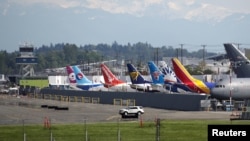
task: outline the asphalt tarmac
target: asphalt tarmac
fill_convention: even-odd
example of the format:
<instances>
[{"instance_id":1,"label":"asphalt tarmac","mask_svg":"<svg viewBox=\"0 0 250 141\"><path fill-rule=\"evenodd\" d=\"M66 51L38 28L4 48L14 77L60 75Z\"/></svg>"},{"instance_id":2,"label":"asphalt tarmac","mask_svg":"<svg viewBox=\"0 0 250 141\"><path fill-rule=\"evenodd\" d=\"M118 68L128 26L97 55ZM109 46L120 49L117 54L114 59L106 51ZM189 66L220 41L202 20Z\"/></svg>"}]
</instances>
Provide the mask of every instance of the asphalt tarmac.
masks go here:
<instances>
[{"instance_id":1,"label":"asphalt tarmac","mask_svg":"<svg viewBox=\"0 0 250 141\"><path fill-rule=\"evenodd\" d=\"M95 104L90 103L70 102L65 102L50 100L39 99L31 98L24 96L19 97L15 96L4 95L0 95L0 125L5 125L28 124L43 124L46 117L51 121L51 124L69 124L73 123L96 122L107 122L134 121L139 120L148 121L155 121L156 117L162 120L167 119L180 119L193 120L198 119L221 120L230 120L230 116L233 112L223 111L180 111L161 109L152 108L148 107L144 107L145 113L138 119L137 118L133 119L122 119L118 112L122 108L126 106L115 105ZM58 107L57 111L55 107Z\"/></svg>"}]
</instances>

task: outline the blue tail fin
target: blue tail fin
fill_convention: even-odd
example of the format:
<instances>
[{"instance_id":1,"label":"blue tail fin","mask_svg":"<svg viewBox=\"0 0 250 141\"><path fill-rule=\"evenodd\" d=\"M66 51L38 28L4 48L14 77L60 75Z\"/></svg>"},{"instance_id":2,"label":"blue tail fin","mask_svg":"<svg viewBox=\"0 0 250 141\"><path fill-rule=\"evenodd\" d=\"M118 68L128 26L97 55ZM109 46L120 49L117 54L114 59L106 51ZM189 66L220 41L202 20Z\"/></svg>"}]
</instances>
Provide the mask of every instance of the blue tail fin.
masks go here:
<instances>
[{"instance_id":1,"label":"blue tail fin","mask_svg":"<svg viewBox=\"0 0 250 141\"><path fill-rule=\"evenodd\" d=\"M150 73L152 80L154 84L164 84L164 75L158 68L153 61L149 61L148 64L149 70L150 68Z\"/></svg>"},{"instance_id":2,"label":"blue tail fin","mask_svg":"<svg viewBox=\"0 0 250 141\"><path fill-rule=\"evenodd\" d=\"M88 83L92 83L92 81L91 81L81 72L80 68L76 66L72 66L73 69L76 76L76 82L79 84Z\"/></svg>"}]
</instances>

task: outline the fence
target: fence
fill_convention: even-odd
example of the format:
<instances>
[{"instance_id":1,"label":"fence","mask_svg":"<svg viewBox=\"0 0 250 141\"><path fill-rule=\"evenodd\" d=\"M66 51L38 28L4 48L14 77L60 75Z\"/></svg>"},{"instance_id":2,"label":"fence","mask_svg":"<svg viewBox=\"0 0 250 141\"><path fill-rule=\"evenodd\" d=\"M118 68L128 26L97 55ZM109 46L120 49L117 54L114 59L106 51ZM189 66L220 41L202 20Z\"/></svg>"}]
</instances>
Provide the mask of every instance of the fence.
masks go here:
<instances>
[{"instance_id":1,"label":"fence","mask_svg":"<svg viewBox=\"0 0 250 141\"><path fill-rule=\"evenodd\" d=\"M182 140L203 141L207 140L207 127L208 123L204 122L199 122L195 123L184 121L165 121L161 122L158 118L154 121L149 121L141 123L140 119L125 122L123 121L118 121L115 123L93 123L89 124L87 119L82 121L82 123L66 125L53 125L53 123L48 127L42 125L26 125L25 122L20 121L19 125L15 126L0 126L0 140L4 140L19 141L21 140L26 141L32 140L41 141L101 141L171 141Z\"/></svg>"}]
</instances>

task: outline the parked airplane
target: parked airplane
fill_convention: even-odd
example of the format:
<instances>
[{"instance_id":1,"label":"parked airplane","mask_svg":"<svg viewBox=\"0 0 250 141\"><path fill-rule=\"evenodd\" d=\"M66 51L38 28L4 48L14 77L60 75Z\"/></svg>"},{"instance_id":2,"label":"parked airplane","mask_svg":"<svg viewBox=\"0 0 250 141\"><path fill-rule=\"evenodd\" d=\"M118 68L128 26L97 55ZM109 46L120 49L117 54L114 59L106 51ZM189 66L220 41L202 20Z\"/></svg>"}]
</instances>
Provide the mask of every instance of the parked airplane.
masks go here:
<instances>
[{"instance_id":1,"label":"parked airplane","mask_svg":"<svg viewBox=\"0 0 250 141\"><path fill-rule=\"evenodd\" d=\"M172 92L183 92L187 91L187 89L183 90L182 87L187 87L184 85L178 84L177 79L173 74L173 72L171 76L166 70L170 70L172 68L165 68L164 66L160 66L164 73L159 69L153 61L149 61L148 64L148 68L149 66L151 76L154 84L157 85L161 85L166 89ZM162 65L162 63L159 64ZM166 75L163 74L166 73Z\"/></svg>"},{"instance_id":2,"label":"parked airplane","mask_svg":"<svg viewBox=\"0 0 250 141\"><path fill-rule=\"evenodd\" d=\"M112 91L129 91L134 92L138 90L136 90L131 88L129 84L126 82L117 78L110 70L105 64L101 63L101 71L104 78L104 81L106 82L102 82L104 86L105 87Z\"/></svg>"},{"instance_id":3,"label":"parked airplane","mask_svg":"<svg viewBox=\"0 0 250 141\"><path fill-rule=\"evenodd\" d=\"M70 84L74 85L79 88L83 90L87 90L98 91L102 89L103 85L102 83L99 83L91 81L82 73L79 67L75 66L66 66L67 74L68 72Z\"/></svg>"},{"instance_id":4,"label":"parked airplane","mask_svg":"<svg viewBox=\"0 0 250 141\"><path fill-rule=\"evenodd\" d=\"M193 91L193 92L200 93L210 94L210 89L214 87L215 85L215 83L208 82L204 82L195 78L189 74L189 73L177 58L172 58L172 62L176 75L181 81L183 83Z\"/></svg>"},{"instance_id":5,"label":"parked airplane","mask_svg":"<svg viewBox=\"0 0 250 141\"><path fill-rule=\"evenodd\" d=\"M250 83L249 85L250 79L250 72L250 62L248 58L239 50L235 44L229 43L225 43L224 45L228 58L231 62L232 69L237 76L237 78L234 77L223 79L217 82L215 87L211 89L211 97L216 99L223 100L230 99L230 97L234 100L239 100L250 99L250 93L249 95L250 87Z\"/></svg>"},{"instance_id":6,"label":"parked airplane","mask_svg":"<svg viewBox=\"0 0 250 141\"><path fill-rule=\"evenodd\" d=\"M250 77L250 60L239 50L235 44L229 43L225 43L224 46L225 49L229 60L230 60L232 69L236 75L238 79L239 78L246 78Z\"/></svg>"},{"instance_id":7,"label":"parked airplane","mask_svg":"<svg viewBox=\"0 0 250 141\"><path fill-rule=\"evenodd\" d=\"M211 89L211 98L215 98L219 100L230 100L230 96L232 100L241 100L250 99L250 92L249 94L250 88L250 78L227 78L229 79L224 79L220 81L217 82L215 87Z\"/></svg>"},{"instance_id":8,"label":"parked airplane","mask_svg":"<svg viewBox=\"0 0 250 141\"><path fill-rule=\"evenodd\" d=\"M146 80L141 74L134 66L133 64L129 63L127 65L128 71L132 84L129 86L132 86L130 87L139 91L152 92L157 92L161 91L159 89L154 87L154 89L152 86L153 82L151 81Z\"/></svg>"},{"instance_id":9,"label":"parked airplane","mask_svg":"<svg viewBox=\"0 0 250 141\"><path fill-rule=\"evenodd\" d=\"M168 84L172 84L175 87L180 88L179 91L179 92L183 92L183 90L186 92L191 92L193 91L189 89L185 84L181 82L179 78L177 77L175 73L170 66L167 65L165 61L159 61L158 64L159 62L159 67L160 71L164 74L164 82Z\"/></svg>"},{"instance_id":10,"label":"parked airplane","mask_svg":"<svg viewBox=\"0 0 250 141\"><path fill-rule=\"evenodd\" d=\"M160 71L164 74L164 81L168 83L174 82L172 83L177 83L177 81L178 81L176 76L174 72L171 68L170 65L169 67L165 61L158 61L159 66L158 67ZM155 67L157 66L155 65L154 65Z\"/></svg>"}]
</instances>

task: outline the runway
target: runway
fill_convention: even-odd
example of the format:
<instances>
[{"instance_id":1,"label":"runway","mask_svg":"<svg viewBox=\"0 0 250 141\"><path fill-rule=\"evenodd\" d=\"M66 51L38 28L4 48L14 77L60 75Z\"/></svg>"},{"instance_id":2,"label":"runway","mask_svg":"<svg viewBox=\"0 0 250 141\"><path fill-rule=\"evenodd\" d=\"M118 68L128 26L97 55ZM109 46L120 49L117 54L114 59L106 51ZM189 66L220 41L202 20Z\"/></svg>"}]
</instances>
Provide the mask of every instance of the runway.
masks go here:
<instances>
[{"instance_id":1,"label":"runway","mask_svg":"<svg viewBox=\"0 0 250 141\"><path fill-rule=\"evenodd\" d=\"M123 108L125 106L115 105L110 105L86 103L74 102L65 102L50 100L39 99L31 98L24 96L19 97L6 95L0 95L0 124L3 125L28 124L43 124L45 117L49 118L52 124L65 124L91 122L113 122L124 121L118 113L119 109ZM220 120L229 120L232 112L222 111L180 111L161 109L152 108L148 107L144 107L145 113L141 118L144 121L153 121L157 118L162 120L167 119L180 119L193 120L197 119ZM67 107L67 110L55 110L55 108L49 108L45 106ZM130 121L135 121L140 119L134 119Z\"/></svg>"}]
</instances>

